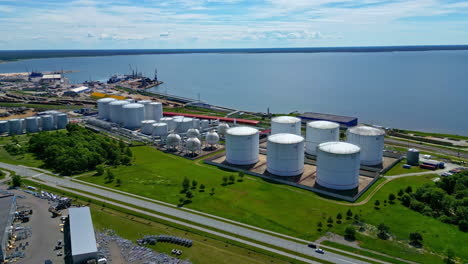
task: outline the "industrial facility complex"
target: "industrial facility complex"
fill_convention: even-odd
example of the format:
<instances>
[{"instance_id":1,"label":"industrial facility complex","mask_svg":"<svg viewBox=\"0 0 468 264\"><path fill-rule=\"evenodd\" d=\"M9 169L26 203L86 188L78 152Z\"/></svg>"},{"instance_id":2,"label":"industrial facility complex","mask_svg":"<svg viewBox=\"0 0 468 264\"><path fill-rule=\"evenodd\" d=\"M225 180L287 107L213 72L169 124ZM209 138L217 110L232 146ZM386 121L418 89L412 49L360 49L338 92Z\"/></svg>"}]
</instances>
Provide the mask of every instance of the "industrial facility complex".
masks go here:
<instances>
[{"instance_id":1,"label":"industrial facility complex","mask_svg":"<svg viewBox=\"0 0 468 264\"><path fill-rule=\"evenodd\" d=\"M0 193L0 263L4 262L7 255L7 250L9 249L12 237L12 224L15 217L16 205L16 198L14 195L7 193Z\"/></svg>"}]
</instances>

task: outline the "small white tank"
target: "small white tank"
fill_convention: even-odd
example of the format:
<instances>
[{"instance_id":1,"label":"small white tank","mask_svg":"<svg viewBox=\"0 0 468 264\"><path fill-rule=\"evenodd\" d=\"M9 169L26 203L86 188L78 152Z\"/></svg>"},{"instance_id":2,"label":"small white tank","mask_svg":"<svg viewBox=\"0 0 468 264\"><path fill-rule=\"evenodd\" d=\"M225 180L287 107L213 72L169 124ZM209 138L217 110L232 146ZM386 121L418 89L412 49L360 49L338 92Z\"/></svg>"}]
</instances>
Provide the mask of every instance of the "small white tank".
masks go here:
<instances>
[{"instance_id":1,"label":"small white tank","mask_svg":"<svg viewBox=\"0 0 468 264\"><path fill-rule=\"evenodd\" d=\"M315 121L307 123L306 129L306 153L316 155L318 145L325 142L339 141L339 124L337 123L326 121Z\"/></svg>"},{"instance_id":2,"label":"small white tank","mask_svg":"<svg viewBox=\"0 0 468 264\"><path fill-rule=\"evenodd\" d=\"M57 129L65 129L68 123L68 115L64 113L63 113L56 115L57 125Z\"/></svg>"},{"instance_id":3,"label":"small white tank","mask_svg":"<svg viewBox=\"0 0 468 264\"><path fill-rule=\"evenodd\" d=\"M193 128L199 129L200 127L200 119L194 118L193 121Z\"/></svg>"},{"instance_id":4,"label":"small white tank","mask_svg":"<svg viewBox=\"0 0 468 264\"><path fill-rule=\"evenodd\" d=\"M153 129L153 124L157 122L154 120L143 120L142 123L142 127L141 132L144 134L148 135L152 135Z\"/></svg>"},{"instance_id":5,"label":"small white tank","mask_svg":"<svg viewBox=\"0 0 468 264\"><path fill-rule=\"evenodd\" d=\"M19 135L23 133L21 120L19 119L9 119L8 121L9 131L9 135Z\"/></svg>"},{"instance_id":6,"label":"small white tank","mask_svg":"<svg viewBox=\"0 0 468 264\"><path fill-rule=\"evenodd\" d=\"M215 145L219 143L219 134L214 131L209 131L206 135L206 142L207 144L212 146Z\"/></svg>"},{"instance_id":7,"label":"small white tank","mask_svg":"<svg viewBox=\"0 0 468 264\"><path fill-rule=\"evenodd\" d=\"M349 143L341 142L327 142L319 145L317 149L317 160L316 183L324 187L337 190L347 190L356 188L359 183L360 157L360 148L357 146Z\"/></svg>"},{"instance_id":8,"label":"small white tank","mask_svg":"<svg viewBox=\"0 0 468 264\"><path fill-rule=\"evenodd\" d=\"M98 118L101 119L105 120L109 119L109 111L110 113L109 107L109 103L110 103L117 100L115 98L111 98L107 97L109 98L104 98L97 100L98 112Z\"/></svg>"},{"instance_id":9,"label":"small white tank","mask_svg":"<svg viewBox=\"0 0 468 264\"><path fill-rule=\"evenodd\" d=\"M54 120L52 115L45 115L41 116L41 125L42 131L49 131L54 130Z\"/></svg>"},{"instance_id":10,"label":"small white tank","mask_svg":"<svg viewBox=\"0 0 468 264\"><path fill-rule=\"evenodd\" d=\"M198 129L192 128L188 130L187 133L187 137L190 138L194 137L199 138L200 138L200 133Z\"/></svg>"},{"instance_id":11,"label":"small white tank","mask_svg":"<svg viewBox=\"0 0 468 264\"><path fill-rule=\"evenodd\" d=\"M201 148L201 143L199 139L194 137L193 138L189 138L186 143L186 147L188 151L193 152L199 151Z\"/></svg>"},{"instance_id":12,"label":"small white tank","mask_svg":"<svg viewBox=\"0 0 468 264\"><path fill-rule=\"evenodd\" d=\"M27 117L25 118L26 128L26 132L30 133L34 133L39 132L39 122L40 118L36 116L31 116L33 117Z\"/></svg>"},{"instance_id":13,"label":"small white tank","mask_svg":"<svg viewBox=\"0 0 468 264\"><path fill-rule=\"evenodd\" d=\"M117 100L119 101L114 101L110 103L109 102L110 117L110 121L117 124L122 125L123 123L124 118L123 107L124 105L129 104L129 102L124 100Z\"/></svg>"},{"instance_id":14,"label":"small white tank","mask_svg":"<svg viewBox=\"0 0 468 264\"><path fill-rule=\"evenodd\" d=\"M164 136L168 135L168 127L167 123L156 123L152 124L153 129L152 134L152 136L164 137Z\"/></svg>"},{"instance_id":15,"label":"small white tank","mask_svg":"<svg viewBox=\"0 0 468 264\"><path fill-rule=\"evenodd\" d=\"M131 98L129 98L127 99L124 100L130 103L135 103L135 100Z\"/></svg>"},{"instance_id":16,"label":"small white tank","mask_svg":"<svg viewBox=\"0 0 468 264\"><path fill-rule=\"evenodd\" d=\"M177 134L172 133L167 136L166 143L168 147L174 149L178 147L180 145L181 141L181 137Z\"/></svg>"},{"instance_id":17,"label":"small white tank","mask_svg":"<svg viewBox=\"0 0 468 264\"><path fill-rule=\"evenodd\" d=\"M202 130L210 128L209 127L209 120L201 120L200 122L200 126Z\"/></svg>"},{"instance_id":18,"label":"small white tank","mask_svg":"<svg viewBox=\"0 0 468 264\"><path fill-rule=\"evenodd\" d=\"M165 117L161 118L159 122L164 123L166 123L168 126L168 131L174 131L175 127L175 125L174 121L172 117Z\"/></svg>"},{"instance_id":19,"label":"small white tank","mask_svg":"<svg viewBox=\"0 0 468 264\"><path fill-rule=\"evenodd\" d=\"M301 119L295 117L289 116L280 116L272 118L271 123L271 135L277 134L280 133L288 133L297 135L301 136Z\"/></svg>"},{"instance_id":20,"label":"small white tank","mask_svg":"<svg viewBox=\"0 0 468 264\"><path fill-rule=\"evenodd\" d=\"M230 128L228 124L226 123L220 123L218 126L217 132L219 133L219 134L224 136L229 128Z\"/></svg>"},{"instance_id":21,"label":"small white tank","mask_svg":"<svg viewBox=\"0 0 468 264\"><path fill-rule=\"evenodd\" d=\"M279 176L296 176L303 173L304 165L304 138L295 134L285 133L278 133L268 137L267 150L267 171L272 174Z\"/></svg>"},{"instance_id":22,"label":"small white tank","mask_svg":"<svg viewBox=\"0 0 468 264\"><path fill-rule=\"evenodd\" d=\"M3 134L9 132L9 130L8 121L4 120L0 120L0 134Z\"/></svg>"}]
</instances>

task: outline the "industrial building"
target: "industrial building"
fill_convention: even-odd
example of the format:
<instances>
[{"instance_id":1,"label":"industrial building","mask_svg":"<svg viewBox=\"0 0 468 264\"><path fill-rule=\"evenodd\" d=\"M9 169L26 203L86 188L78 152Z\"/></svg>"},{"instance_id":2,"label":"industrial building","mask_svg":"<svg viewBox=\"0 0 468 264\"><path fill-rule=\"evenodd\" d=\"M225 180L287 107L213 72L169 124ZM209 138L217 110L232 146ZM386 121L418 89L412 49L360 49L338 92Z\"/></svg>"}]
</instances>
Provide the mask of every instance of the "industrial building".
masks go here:
<instances>
[{"instance_id":1,"label":"industrial building","mask_svg":"<svg viewBox=\"0 0 468 264\"><path fill-rule=\"evenodd\" d=\"M79 207L77 208L69 208L69 214L68 221L70 241L71 245L71 255L73 264L81 264L86 263L90 260L97 260L98 256L98 252L94 230L90 211L90 207Z\"/></svg>"},{"instance_id":2,"label":"industrial building","mask_svg":"<svg viewBox=\"0 0 468 264\"><path fill-rule=\"evenodd\" d=\"M319 120L335 122L340 124L341 125L348 127L356 126L358 124L358 120L356 117L342 116L329 114L306 112L306 113L299 115L298 118L301 118L303 122L315 121L319 121Z\"/></svg>"},{"instance_id":3,"label":"industrial building","mask_svg":"<svg viewBox=\"0 0 468 264\"><path fill-rule=\"evenodd\" d=\"M226 140L226 162L237 165L250 165L258 162L259 148L259 132L257 129L249 127L240 127L229 128L226 132L225 138Z\"/></svg>"},{"instance_id":4,"label":"industrial building","mask_svg":"<svg viewBox=\"0 0 468 264\"><path fill-rule=\"evenodd\" d=\"M57 82L62 82L62 75L60 74L44 74L41 79L40 82L42 84L49 84Z\"/></svg>"},{"instance_id":5,"label":"industrial building","mask_svg":"<svg viewBox=\"0 0 468 264\"><path fill-rule=\"evenodd\" d=\"M11 227L13 222L16 209L16 198L14 195L6 193L0 193L0 261L2 264L5 260L6 254L6 250L8 246L9 239L12 234L12 230Z\"/></svg>"},{"instance_id":6,"label":"industrial building","mask_svg":"<svg viewBox=\"0 0 468 264\"><path fill-rule=\"evenodd\" d=\"M295 134L285 133L278 133L280 134L275 134L268 137L267 156L267 169L269 173L279 176L295 176L303 173L304 166L304 138Z\"/></svg>"},{"instance_id":7,"label":"industrial building","mask_svg":"<svg viewBox=\"0 0 468 264\"><path fill-rule=\"evenodd\" d=\"M306 153L313 155L316 155L318 145L325 142L339 141L339 124L334 122L326 121L313 121L306 124Z\"/></svg>"},{"instance_id":8,"label":"industrial building","mask_svg":"<svg viewBox=\"0 0 468 264\"><path fill-rule=\"evenodd\" d=\"M91 88L86 86L80 86L80 87L69 89L71 90L65 91L63 95L66 96L74 97L77 96L82 93L87 92L91 90Z\"/></svg>"},{"instance_id":9,"label":"industrial building","mask_svg":"<svg viewBox=\"0 0 468 264\"><path fill-rule=\"evenodd\" d=\"M384 130L372 127L360 125L359 126L352 127L347 130L347 142L356 145L360 147L361 151L361 155L360 157L362 165L371 166L382 164L384 145L384 140L385 132Z\"/></svg>"},{"instance_id":10,"label":"industrial building","mask_svg":"<svg viewBox=\"0 0 468 264\"><path fill-rule=\"evenodd\" d=\"M277 116L279 117L274 117L271 121L271 133L272 135L280 133L288 133L297 135L301 136L301 119L295 117L289 116Z\"/></svg>"}]
</instances>

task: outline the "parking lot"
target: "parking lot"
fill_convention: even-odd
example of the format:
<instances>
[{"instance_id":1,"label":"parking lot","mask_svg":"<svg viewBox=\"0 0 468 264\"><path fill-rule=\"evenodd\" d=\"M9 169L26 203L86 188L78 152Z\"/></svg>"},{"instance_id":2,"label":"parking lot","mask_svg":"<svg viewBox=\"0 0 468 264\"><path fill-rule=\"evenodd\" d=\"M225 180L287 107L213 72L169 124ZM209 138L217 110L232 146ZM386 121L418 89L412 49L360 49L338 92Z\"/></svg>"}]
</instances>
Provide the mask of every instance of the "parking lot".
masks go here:
<instances>
[{"instance_id":1,"label":"parking lot","mask_svg":"<svg viewBox=\"0 0 468 264\"><path fill-rule=\"evenodd\" d=\"M64 264L64 256L57 256L58 251L59 252L63 253L63 249L59 250L54 250L59 240L64 240L60 225L61 223L60 216L53 218L51 213L48 210L50 206L50 202L46 199L42 199L34 196L21 190L9 190L17 196L17 201L18 211L23 209L31 209L33 213L30 215L29 222L22 223L18 222L15 223L17 239L16 243L15 243L18 249L12 249L10 252L18 250L18 252L24 252L24 258L18 259L16 263L35 264L41 264L45 262L45 260L51 260L53 264ZM18 240L21 231L28 236L24 239ZM64 215L67 215L66 210L63 210Z\"/></svg>"}]
</instances>

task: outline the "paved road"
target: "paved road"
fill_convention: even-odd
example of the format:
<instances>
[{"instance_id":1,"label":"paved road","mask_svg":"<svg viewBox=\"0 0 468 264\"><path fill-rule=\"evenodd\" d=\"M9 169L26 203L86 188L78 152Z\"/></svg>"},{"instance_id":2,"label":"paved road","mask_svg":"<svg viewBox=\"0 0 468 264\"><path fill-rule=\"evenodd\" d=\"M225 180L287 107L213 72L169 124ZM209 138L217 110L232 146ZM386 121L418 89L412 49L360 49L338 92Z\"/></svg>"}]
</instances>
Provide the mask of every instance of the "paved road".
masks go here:
<instances>
[{"instance_id":1,"label":"paved road","mask_svg":"<svg viewBox=\"0 0 468 264\"><path fill-rule=\"evenodd\" d=\"M385 143L390 144L406 147L417 148L421 150L425 150L433 152L435 152L448 155L456 156L460 155L460 157L464 158L468 158L468 153L460 152L459 152L455 150L451 150L437 147L429 145L422 145L418 143L414 142L410 142L402 141L392 138L385 138Z\"/></svg>"},{"instance_id":2,"label":"paved road","mask_svg":"<svg viewBox=\"0 0 468 264\"><path fill-rule=\"evenodd\" d=\"M133 205L153 211L158 212L195 223L195 225L154 214L101 199L93 197L95 199L102 200L115 205L126 208L179 224L214 234L215 235L238 241L243 243L298 259L298 257L290 254L248 241L198 226L203 225L232 234L247 238L280 248L310 256L320 258L334 263L345 264L361 264L366 262L350 258L330 252L323 254L319 254L308 248L306 244L296 242L240 226L185 211L172 207L148 201L106 190L78 183L65 178L61 178L47 175L40 172L34 171L26 167L0 163L0 166L14 171L21 175L39 179L55 187L61 186L96 194L103 197ZM303 258L302 261L310 263L317 263ZM372 259L373 261L384 263L381 261ZM83 194L85 197L90 195ZM360 256L362 259L367 257Z\"/></svg>"}]
</instances>

